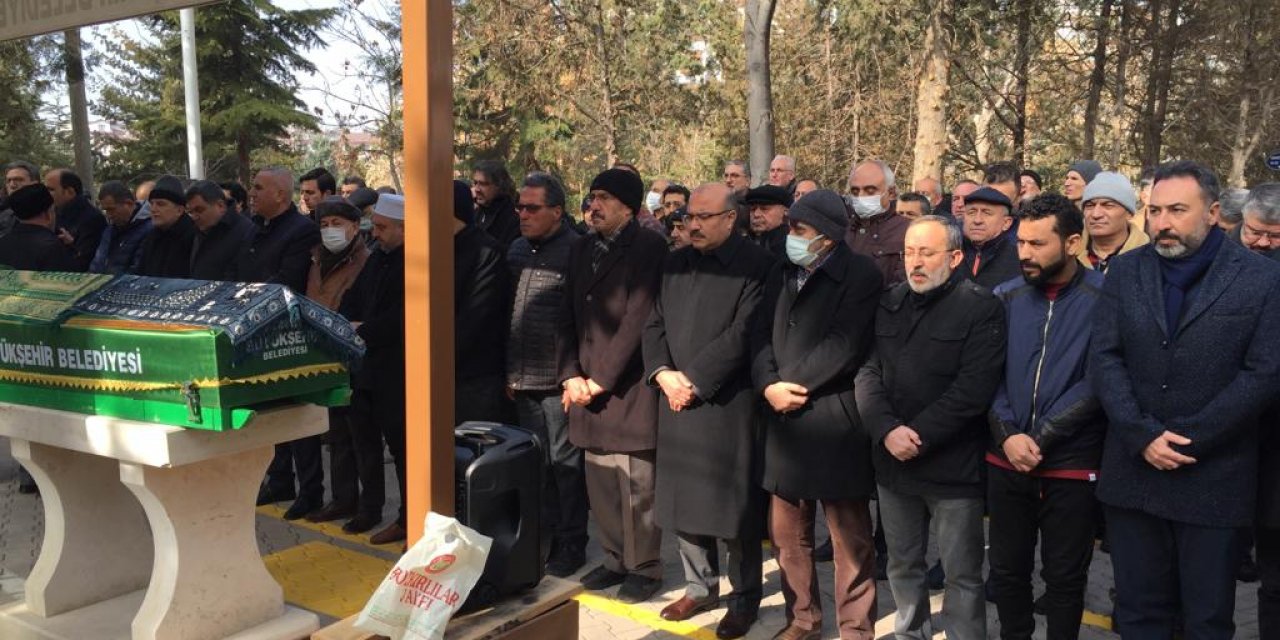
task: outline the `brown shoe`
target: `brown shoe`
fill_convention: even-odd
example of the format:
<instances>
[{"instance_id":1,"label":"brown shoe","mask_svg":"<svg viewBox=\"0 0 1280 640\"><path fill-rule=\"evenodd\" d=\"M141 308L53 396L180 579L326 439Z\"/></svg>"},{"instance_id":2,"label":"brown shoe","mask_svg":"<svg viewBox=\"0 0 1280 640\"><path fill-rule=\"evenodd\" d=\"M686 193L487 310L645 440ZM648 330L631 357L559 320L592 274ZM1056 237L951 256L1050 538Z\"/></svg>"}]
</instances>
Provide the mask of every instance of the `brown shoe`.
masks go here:
<instances>
[{"instance_id":1,"label":"brown shoe","mask_svg":"<svg viewBox=\"0 0 1280 640\"><path fill-rule=\"evenodd\" d=\"M773 636L773 640L821 640L821 629L806 630L797 626L793 622Z\"/></svg>"},{"instance_id":2,"label":"brown shoe","mask_svg":"<svg viewBox=\"0 0 1280 640\"><path fill-rule=\"evenodd\" d=\"M394 522L378 532L377 532L370 537L370 543L376 545L381 545L406 540L407 536L407 532L404 527Z\"/></svg>"},{"instance_id":3,"label":"brown shoe","mask_svg":"<svg viewBox=\"0 0 1280 640\"><path fill-rule=\"evenodd\" d=\"M757 619L757 614L730 610L722 619L716 629L716 636L721 640L733 640L745 636Z\"/></svg>"},{"instance_id":4,"label":"brown shoe","mask_svg":"<svg viewBox=\"0 0 1280 640\"><path fill-rule=\"evenodd\" d=\"M718 603L718 597L712 596L702 600L695 600L683 595L680 599L662 609L660 615L663 619L674 622L687 620L697 614L716 607Z\"/></svg>"}]
</instances>

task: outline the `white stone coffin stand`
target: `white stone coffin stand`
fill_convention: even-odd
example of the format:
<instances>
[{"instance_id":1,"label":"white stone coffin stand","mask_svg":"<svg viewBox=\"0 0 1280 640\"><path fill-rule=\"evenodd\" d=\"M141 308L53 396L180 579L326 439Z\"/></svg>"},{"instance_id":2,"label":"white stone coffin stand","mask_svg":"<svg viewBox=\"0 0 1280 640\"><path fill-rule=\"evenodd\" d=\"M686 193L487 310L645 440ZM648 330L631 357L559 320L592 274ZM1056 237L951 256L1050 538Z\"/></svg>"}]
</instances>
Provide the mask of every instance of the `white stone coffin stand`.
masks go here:
<instances>
[{"instance_id":1,"label":"white stone coffin stand","mask_svg":"<svg viewBox=\"0 0 1280 640\"><path fill-rule=\"evenodd\" d=\"M0 436L10 437L14 455L35 477L44 503L45 529L41 552L20 594L9 581L0 595L0 638L7 640L299 640L319 628L317 615L284 605L282 589L266 570L256 543L254 502L275 444L322 433L327 427L327 409L312 405L293 405L261 412L240 430L216 433L0 402Z\"/></svg>"}]
</instances>

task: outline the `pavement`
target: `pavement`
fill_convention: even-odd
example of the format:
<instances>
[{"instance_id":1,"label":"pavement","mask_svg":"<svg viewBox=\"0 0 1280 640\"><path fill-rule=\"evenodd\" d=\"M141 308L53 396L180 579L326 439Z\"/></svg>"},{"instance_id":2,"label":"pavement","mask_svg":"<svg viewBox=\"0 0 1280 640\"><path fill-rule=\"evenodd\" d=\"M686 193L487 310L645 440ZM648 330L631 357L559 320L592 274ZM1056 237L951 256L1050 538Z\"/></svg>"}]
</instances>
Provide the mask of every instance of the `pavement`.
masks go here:
<instances>
[{"instance_id":1,"label":"pavement","mask_svg":"<svg viewBox=\"0 0 1280 640\"><path fill-rule=\"evenodd\" d=\"M341 533L340 523L318 524L284 521L281 516L288 503L257 508L257 539L268 568L284 588L287 602L318 613L324 625L357 613L400 554L401 545L370 546L367 537ZM715 627L724 612L723 608L703 613L683 623L670 623L659 618L661 608L681 597L683 580L674 537L666 535L663 544L664 586L661 594L648 603L629 606L611 598L616 589L581 595L580 639L653 640L678 639L715 640ZM26 577L34 563L43 537L43 510L39 497L17 493L17 466L6 443L0 445L0 579ZM1112 570L1109 555L1095 552L1085 599L1086 611L1080 637L1089 640L1119 638L1110 628ZM759 620L746 638L753 640L768 639L785 625L784 601L780 589L777 562L771 559L764 565L764 597ZM1237 584L1236 639L1258 638L1256 584ZM837 638L832 595L832 564L819 564L819 579L823 595L825 638ZM891 637L894 607L886 581L877 584L878 607L877 638ZM393 467L387 464L388 517L397 503ZM594 541L588 546L588 561L581 574L598 565L601 551ZM988 637L997 638L999 629L994 606L988 604ZM935 629L941 622L937 614L941 604L941 591L932 596ZM1037 640L1044 638L1044 620L1038 617ZM722 594L731 591L726 581L721 588ZM826 539L819 524L818 540ZM1044 587L1036 578L1037 594Z\"/></svg>"}]
</instances>

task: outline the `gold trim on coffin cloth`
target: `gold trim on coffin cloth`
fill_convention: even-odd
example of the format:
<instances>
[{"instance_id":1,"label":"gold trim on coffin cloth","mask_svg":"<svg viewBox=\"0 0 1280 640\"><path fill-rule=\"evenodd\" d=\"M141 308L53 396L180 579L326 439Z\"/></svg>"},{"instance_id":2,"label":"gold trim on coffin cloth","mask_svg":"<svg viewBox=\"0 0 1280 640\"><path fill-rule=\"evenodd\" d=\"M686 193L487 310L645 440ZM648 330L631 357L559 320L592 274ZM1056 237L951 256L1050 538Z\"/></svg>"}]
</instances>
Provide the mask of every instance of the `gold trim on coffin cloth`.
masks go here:
<instances>
[{"instance_id":1,"label":"gold trim on coffin cloth","mask_svg":"<svg viewBox=\"0 0 1280 640\"><path fill-rule=\"evenodd\" d=\"M63 325L85 328L126 330L144 330L152 332L214 331L215 329L207 326L142 320L77 316L67 320Z\"/></svg>"},{"instance_id":2,"label":"gold trim on coffin cloth","mask_svg":"<svg viewBox=\"0 0 1280 640\"><path fill-rule=\"evenodd\" d=\"M86 378L65 375L32 373L0 368L0 382L12 382L74 388L87 390L117 392L175 390L183 388L183 383L168 383ZM193 381L197 388L222 387L245 384L261 384L334 373L342 373L346 369L339 363L321 363L281 370L242 378L213 380L207 379Z\"/></svg>"}]
</instances>

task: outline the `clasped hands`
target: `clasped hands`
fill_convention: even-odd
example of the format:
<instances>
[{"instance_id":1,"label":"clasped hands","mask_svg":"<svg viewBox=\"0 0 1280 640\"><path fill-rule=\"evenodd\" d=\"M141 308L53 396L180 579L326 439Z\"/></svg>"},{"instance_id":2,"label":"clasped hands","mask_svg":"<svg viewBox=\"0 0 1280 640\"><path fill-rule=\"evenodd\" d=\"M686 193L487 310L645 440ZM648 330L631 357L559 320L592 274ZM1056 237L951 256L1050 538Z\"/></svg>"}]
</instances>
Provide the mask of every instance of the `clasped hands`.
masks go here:
<instances>
[{"instance_id":1,"label":"clasped hands","mask_svg":"<svg viewBox=\"0 0 1280 640\"><path fill-rule=\"evenodd\" d=\"M571 405L586 406L592 402L596 397L604 393L605 389L591 379L578 376L568 379L563 383L562 406L566 412Z\"/></svg>"},{"instance_id":2,"label":"clasped hands","mask_svg":"<svg viewBox=\"0 0 1280 640\"><path fill-rule=\"evenodd\" d=\"M765 388L763 394L766 400L777 413L785 414L803 407L809 400L808 389L801 385L789 382L780 381L771 384Z\"/></svg>"},{"instance_id":3,"label":"clasped hands","mask_svg":"<svg viewBox=\"0 0 1280 640\"><path fill-rule=\"evenodd\" d=\"M667 399L671 410L677 412L690 407L696 399L696 395L693 390L694 386L692 382L686 375L679 371L667 369L656 374L653 379L660 387Z\"/></svg>"}]
</instances>

